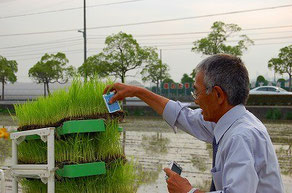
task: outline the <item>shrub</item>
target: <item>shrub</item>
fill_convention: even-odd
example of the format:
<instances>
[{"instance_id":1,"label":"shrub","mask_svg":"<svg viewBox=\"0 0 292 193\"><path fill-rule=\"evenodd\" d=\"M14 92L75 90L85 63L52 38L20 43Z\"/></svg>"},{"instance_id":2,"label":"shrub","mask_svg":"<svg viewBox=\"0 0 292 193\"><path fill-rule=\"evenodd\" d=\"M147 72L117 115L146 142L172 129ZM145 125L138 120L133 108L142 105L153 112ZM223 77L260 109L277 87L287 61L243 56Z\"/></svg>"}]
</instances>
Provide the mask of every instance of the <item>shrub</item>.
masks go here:
<instances>
[{"instance_id":1,"label":"shrub","mask_svg":"<svg viewBox=\"0 0 292 193\"><path fill-rule=\"evenodd\" d=\"M288 120L292 120L292 112L287 112L286 115L285 119L286 118Z\"/></svg>"},{"instance_id":2,"label":"shrub","mask_svg":"<svg viewBox=\"0 0 292 193\"><path fill-rule=\"evenodd\" d=\"M282 115L281 111L278 109L273 109L269 110L266 114L266 118L272 120L277 120L281 119Z\"/></svg>"}]
</instances>

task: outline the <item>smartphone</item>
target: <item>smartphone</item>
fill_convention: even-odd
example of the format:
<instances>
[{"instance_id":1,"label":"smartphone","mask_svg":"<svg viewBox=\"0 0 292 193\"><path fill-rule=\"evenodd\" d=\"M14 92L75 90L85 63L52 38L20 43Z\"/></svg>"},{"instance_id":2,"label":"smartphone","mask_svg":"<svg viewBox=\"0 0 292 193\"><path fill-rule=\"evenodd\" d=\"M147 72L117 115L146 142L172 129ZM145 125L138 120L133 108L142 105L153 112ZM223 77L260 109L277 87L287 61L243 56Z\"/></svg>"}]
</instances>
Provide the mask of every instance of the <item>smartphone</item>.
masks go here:
<instances>
[{"instance_id":1,"label":"smartphone","mask_svg":"<svg viewBox=\"0 0 292 193\"><path fill-rule=\"evenodd\" d=\"M170 169L180 175L181 175L182 170L182 166L181 168L175 161L172 161L169 167Z\"/></svg>"}]
</instances>

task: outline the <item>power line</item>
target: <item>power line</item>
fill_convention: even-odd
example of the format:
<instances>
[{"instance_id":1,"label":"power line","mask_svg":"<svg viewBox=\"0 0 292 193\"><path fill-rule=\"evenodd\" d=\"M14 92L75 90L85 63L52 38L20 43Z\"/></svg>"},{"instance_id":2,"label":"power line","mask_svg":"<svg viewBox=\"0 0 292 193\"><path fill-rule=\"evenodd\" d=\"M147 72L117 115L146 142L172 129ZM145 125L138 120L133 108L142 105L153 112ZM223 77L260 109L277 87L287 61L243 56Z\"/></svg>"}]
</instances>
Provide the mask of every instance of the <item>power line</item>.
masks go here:
<instances>
[{"instance_id":1,"label":"power line","mask_svg":"<svg viewBox=\"0 0 292 193\"><path fill-rule=\"evenodd\" d=\"M261 8L244 10L238 11L226 12L222 13L210 14L205 15L188 17L178 18L169 19L161 20L155 20L142 22L130 23L126 24L122 24L103 26L101 26L86 28L91 30L96 29L102 29L118 27L132 26L139 25L151 24L158 23L168 22L185 20L194 19L204 18L218 16L235 14L242 13L254 12L259 11L275 9L281 8L290 7L292 6L292 4L287 4L289 5L284 5L271 7ZM75 28L76 29L72 29L56 30L52 31L32 32L25 33L11 34L4 34L0 35L0 37L14 36L27 35L45 34L54 33L60 33L74 31L79 30Z\"/></svg>"},{"instance_id":2,"label":"power line","mask_svg":"<svg viewBox=\"0 0 292 193\"><path fill-rule=\"evenodd\" d=\"M48 44L56 44L64 42L79 41L82 39L72 39L75 38L79 38L79 36L74 36L74 37L56 40L52 41L42 42L30 44L18 45L5 47L1 47L0 50L3 49L8 49L26 47L39 45ZM155 36L153 37L170 36L191 35L204 34L208 33L211 31L207 31L205 32L191 32L177 33L157 34L137 34L133 36L138 37L150 37ZM252 28L242 29L243 31L246 30L261 30L268 29L283 28L287 28L292 27L292 25L288 25L286 26L276 26L257 28ZM279 31L277 32L271 32L255 33L245 34L248 35L261 35L265 34L282 33L288 33L292 32L292 31ZM98 37L93 36L91 36L95 38L89 38L89 40L98 39L96 40L101 40L105 39L106 35L98 35ZM183 39L194 38L192 37L186 37L182 38L175 38L175 39ZM157 39L140 39L143 40L159 40ZM165 39L169 39L170 38L163 38ZM174 39L174 38L171 38L173 41Z\"/></svg>"},{"instance_id":3,"label":"power line","mask_svg":"<svg viewBox=\"0 0 292 193\"><path fill-rule=\"evenodd\" d=\"M59 40L50 41L39 43L28 44L13 46L4 47L0 48L0 50L3 49L19 48L24 47L34 46L38 45L47 44L51 44L62 43L67 42L78 41L83 40L79 38L79 36L74 36L76 37L67 38ZM80 39L72 39L74 38L78 38Z\"/></svg>"},{"instance_id":4,"label":"power line","mask_svg":"<svg viewBox=\"0 0 292 193\"><path fill-rule=\"evenodd\" d=\"M31 13L15 15L0 17L0 21L2 19L14 18L18 17L22 17L36 15L52 13L61 12L77 10L84 8L82 7L71 7L73 8L69 8L54 10L46 11ZM127 1L123 1L111 3L98 4L96 5L86 6L86 8L91 8L105 6L115 5L120 4L131 3L141 1L145 1L143 0L129 0Z\"/></svg>"},{"instance_id":5,"label":"power line","mask_svg":"<svg viewBox=\"0 0 292 193\"><path fill-rule=\"evenodd\" d=\"M268 45L283 44L292 44L292 42L272 42L274 43L269 43L257 44L251 45L254 46L264 46ZM184 50L191 50L191 47L186 47L184 48L165 48L162 50L167 51ZM35 57L33 58L22 58L18 60L29 60L40 59L39 57ZM99 49L103 49L101 48L91 48L87 51L90 52L94 52L98 50ZM71 50L75 52L71 52L73 53L77 52L80 53L84 51L81 49L79 50ZM17 57L19 56L15 56L13 57ZM10 57L9 55L8 57Z\"/></svg>"},{"instance_id":6,"label":"power line","mask_svg":"<svg viewBox=\"0 0 292 193\"><path fill-rule=\"evenodd\" d=\"M184 20L194 19L210 17L225 15L229 15L234 14L251 12L267 10L280 8L291 7L292 5L292 4L288 4L288 5L277 6L271 7L261 8L245 10L228 12L222 13L211 14L198 16L187 17L170 19L160 20L149 21L143 22L131 23L127 24L123 24L111 25L108 26L92 27L88 29L101 29L117 27L123 27L127 26L140 25L157 23L168 22Z\"/></svg>"},{"instance_id":7,"label":"power line","mask_svg":"<svg viewBox=\"0 0 292 193\"><path fill-rule=\"evenodd\" d=\"M40 55L44 55L43 51L42 53L38 52L40 53L31 53L27 54L13 55L5 56L8 57L16 57L29 56ZM60 52L64 52L66 55L67 53L80 52L84 50L82 49L75 49L71 50L67 50L63 51ZM104 48L91 48L87 50L90 52L95 51L102 49ZM51 52L47 52L50 53L55 53L57 52L49 51Z\"/></svg>"},{"instance_id":8,"label":"power line","mask_svg":"<svg viewBox=\"0 0 292 193\"><path fill-rule=\"evenodd\" d=\"M191 42L171 42L169 43L165 42L162 44L157 44L153 46L160 47L166 47L181 46L190 45L193 43ZM30 54L13 55L5 56L8 57L17 57L28 56L41 55L45 53L32 53ZM273 42L269 43L265 43L259 44L256 43L253 45L250 46L270 45L277 44L281 44L290 43L288 42ZM63 51L61 52L67 53L78 52L83 50L81 49L77 49L73 50L69 50ZM104 48L91 48L90 47L89 52L93 52ZM256 39L259 40L268 40L265 38L259 38L261 39ZM276 37L272 39L283 39L283 37L281 38ZM233 41L227 41L230 42L234 42L235 40ZM292 38L292 36L289 36L289 38ZM171 50L175 50L176 48L173 48L175 49L171 49ZM178 48L176 49L184 49L182 48ZM54 52L50 52L48 53L52 53ZM145 44L147 44L146 42Z\"/></svg>"},{"instance_id":9,"label":"power line","mask_svg":"<svg viewBox=\"0 0 292 193\"><path fill-rule=\"evenodd\" d=\"M292 42L275 42L273 43L269 43L259 44L255 44L251 46L263 46L268 45L283 44L292 44ZM163 49L163 51L170 50L190 50L193 48L189 47L184 47L186 48L169 48Z\"/></svg>"},{"instance_id":10,"label":"power line","mask_svg":"<svg viewBox=\"0 0 292 193\"><path fill-rule=\"evenodd\" d=\"M42 51L43 50L45 52L47 52L53 49L54 50L59 49L65 47L69 47L78 46L76 45L80 46L82 44L78 43L71 43L69 42L64 45L61 45L48 47L42 48L33 49L27 50L29 49L21 50L12 50L9 52L5 52L3 55L7 54L8 55L19 53L19 52L24 53L29 53L38 51ZM80 40L81 42L81 39Z\"/></svg>"},{"instance_id":11,"label":"power line","mask_svg":"<svg viewBox=\"0 0 292 193\"><path fill-rule=\"evenodd\" d=\"M63 47L67 47L71 46L70 47L78 45L80 45L80 43L73 43L69 44L60 46L57 46L49 48L50 49L55 49ZM18 52L10 53L6 54L10 57L14 56L16 55L14 55L12 54L18 53L21 51L16 51ZM43 54L47 52L59 52L57 51L51 51L45 50L43 53ZM32 50L27 53L29 53L37 51L40 51L40 49L36 50ZM63 52L65 51L60 51ZM30 55L32 54L27 54ZM17 54L16 57L17 56L18 56Z\"/></svg>"},{"instance_id":12,"label":"power line","mask_svg":"<svg viewBox=\"0 0 292 193\"><path fill-rule=\"evenodd\" d=\"M184 35L201 34L211 33L209 32L211 31L202 31L200 32L190 32L174 33L157 34L138 34L133 36L137 37L141 37L156 36L169 36ZM242 31L246 31L259 30L274 29L281 28L288 28L292 27L292 25L286 25L284 26L274 26L262 27L250 28L242 29Z\"/></svg>"},{"instance_id":13,"label":"power line","mask_svg":"<svg viewBox=\"0 0 292 193\"><path fill-rule=\"evenodd\" d=\"M143 42L143 41L138 43L142 44L140 45L145 45L150 46L148 45L159 46L170 46L183 45L187 45L192 44L194 40L193 41L187 42L177 42L171 41L173 42ZM255 38L251 40L258 41L272 40L281 39L291 39L292 37L292 36L281 36L277 37L261 38ZM80 45L80 43L76 43L69 41L67 41L66 45L63 45L55 46L47 48L42 48L45 49L53 49L58 48L71 46ZM38 49L30 50L24 49L26 50L20 52L24 53L22 52L28 52L39 51L40 49L39 47ZM240 40L230 40L226 42L237 42ZM93 43L94 45L98 44L103 45L103 43ZM13 53L8 53L8 55L10 54L14 54L15 52ZM76 41L81 41L81 39L80 39ZM10 55L10 57L12 56L16 56L14 55ZM17 53L19 52L18 50Z\"/></svg>"}]
</instances>

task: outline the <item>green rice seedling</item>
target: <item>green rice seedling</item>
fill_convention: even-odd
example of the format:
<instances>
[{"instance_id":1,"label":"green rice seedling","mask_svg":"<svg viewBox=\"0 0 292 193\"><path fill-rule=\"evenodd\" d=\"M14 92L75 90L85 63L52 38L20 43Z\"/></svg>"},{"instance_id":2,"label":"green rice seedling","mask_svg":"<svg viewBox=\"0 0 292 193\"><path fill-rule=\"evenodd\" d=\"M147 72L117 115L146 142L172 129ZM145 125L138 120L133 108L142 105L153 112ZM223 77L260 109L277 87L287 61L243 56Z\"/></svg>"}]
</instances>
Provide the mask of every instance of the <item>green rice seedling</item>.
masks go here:
<instances>
[{"instance_id":1,"label":"green rice seedling","mask_svg":"<svg viewBox=\"0 0 292 193\"><path fill-rule=\"evenodd\" d=\"M61 163L63 162L68 163L87 163L96 161L101 160L107 160L115 158L122 154L122 152L119 140L120 134L118 131L118 120L108 120L106 123L106 128L107 128L105 132L95 133L76 134L66 135L55 141L55 158L56 162ZM39 139L40 140L26 140L18 145L18 157L20 162L29 164L36 163L47 163L47 148L45 143Z\"/></svg>"},{"instance_id":2,"label":"green rice seedling","mask_svg":"<svg viewBox=\"0 0 292 193\"><path fill-rule=\"evenodd\" d=\"M116 120L111 120L106 122L106 131L101 133L100 134L98 137L98 155L99 159L103 160L109 157L114 157L117 155L121 155L122 153L122 151L121 146L119 141L120 139L120 134L118 130L118 121Z\"/></svg>"},{"instance_id":3,"label":"green rice seedling","mask_svg":"<svg viewBox=\"0 0 292 193\"><path fill-rule=\"evenodd\" d=\"M135 164L133 162L129 162L125 163L121 160L116 160L116 161L107 166L107 173L103 175L78 178L62 178L56 181L56 192L61 193L114 193L118 192L121 193L129 193L136 192L139 182L136 180L137 176L135 168ZM21 182L23 189L26 193L46 193L47 189L46 185L39 180L31 179L23 179Z\"/></svg>"},{"instance_id":4,"label":"green rice seedling","mask_svg":"<svg viewBox=\"0 0 292 193\"><path fill-rule=\"evenodd\" d=\"M103 91L106 85L112 83L111 81L103 82L93 79L85 83L77 78L72 83L70 87L55 92L47 98L41 97L36 101L32 102L28 102L22 105L15 105L16 116L20 126L23 130L54 126L62 124L63 121L79 119L105 117L105 124L106 128L105 132L69 134L60 136L56 134L55 143L55 158L56 166L61 168L65 165L96 162L102 161L106 163L106 174L93 176L73 178L64 178L60 176L56 176L56 193L109 193L113 192L128 193L136 192L140 179L137 175L135 163L126 161L121 148L120 141L120 134L118 130L118 118L110 119L108 115L104 116L107 112L106 106L102 97ZM26 140L18 146L18 153L19 163L30 164L40 164L47 163L47 144L39 139L34 140ZM30 179L23 179L21 182L25 193L41 193L47 191L46 186L40 180Z\"/></svg>"},{"instance_id":5,"label":"green rice seedling","mask_svg":"<svg viewBox=\"0 0 292 193\"><path fill-rule=\"evenodd\" d=\"M85 83L84 83L79 79L75 79L72 83L68 90L64 89L55 92L50 96L46 98L42 97L38 98L38 100L33 102L28 102L24 104L19 104L15 105L15 110L17 119L20 126L31 125L36 125L43 126L55 123L65 118L75 117L79 117L89 115L103 114L107 112L102 96L103 91L106 85L111 83L110 81L104 82L97 80L93 79Z\"/></svg>"}]
</instances>

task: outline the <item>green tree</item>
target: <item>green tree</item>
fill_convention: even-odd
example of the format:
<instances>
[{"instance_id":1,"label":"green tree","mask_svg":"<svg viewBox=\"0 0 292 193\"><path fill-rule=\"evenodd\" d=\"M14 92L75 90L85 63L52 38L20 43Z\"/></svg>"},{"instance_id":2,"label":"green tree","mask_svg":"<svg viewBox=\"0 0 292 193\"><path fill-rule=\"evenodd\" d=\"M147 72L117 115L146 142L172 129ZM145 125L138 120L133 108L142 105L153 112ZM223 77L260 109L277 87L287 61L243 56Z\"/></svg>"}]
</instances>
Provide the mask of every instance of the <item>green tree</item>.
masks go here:
<instances>
[{"instance_id":1,"label":"green tree","mask_svg":"<svg viewBox=\"0 0 292 193\"><path fill-rule=\"evenodd\" d=\"M191 73L190 72L190 76L192 77L193 80L195 78L196 74L196 69L193 69Z\"/></svg>"},{"instance_id":2,"label":"green tree","mask_svg":"<svg viewBox=\"0 0 292 193\"><path fill-rule=\"evenodd\" d=\"M2 95L1 99L4 100L4 86L7 82L11 82L12 83L16 82L17 78L15 74L18 70L17 63L15 60L7 60L5 57L1 56L0 57L0 80L2 83Z\"/></svg>"},{"instance_id":3,"label":"green tree","mask_svg":"<svg viewBox=\"0 0 292 193\"><path fill-rule=\"evenodd\" d=\"M201 53L205 55L211 55L221 53L231 54L237 56L241 56L243 51L243 50L247 50L247 46L252 45L253 43L254 42L245 35L239 35L237 36L241 39L236 42L234 46L225 44L231 36L234 37L234 34L241 31L241 29L238 25L234 24L226 24L220 21L215 21L210 29L213 30L209 33L207 37L201 39L194 42L194 47L193 45L192 51Z\"/></svg>"},{"instance_id":4,"label":"green tree","mask_svg":"<svg viewBox=\"0 0 292 193\"><path fill-rule=\"evenodd\" d=\"M142 77L142 81L145 82L149 81L155 83L156 85L157 91L158 93L159 83L160 83L165 79L170 77L169 72L169 68L167 64L163 63L162 62L158 57L158 52L157 54L156 49L151 48L147 48L147 50L149 53L148 59L147 60L147 64L143 69L141 72Z\"/></svg>"},{"instance_id":5,"label":"green tree","mask_svg":"<svg viewBox=\"0 0 292 193\"><path fill-rule=\"evenodd\" d=\"M289 76L289 89L291 92L291 86L292 68L292 45L290 45L280 49L280 53L278 54L278 58L273 58L269 60L268 65L269 68L274 70L277 73L281 74L287 73Z\"/></svg>"},{"instance_id":6,"label":"green tree","mask_svg":"<svg viewBox=\"0 0 292 193\"><path fill-rule=\"evenodd\" d=\"M278 85L282 88L286 87L285 86L285 79L281 78L277 80L277 83L281 85Z\"/></svg>"},{"instance_id":7,"label":"green tree","mask_svg":"<svg viewBox=\"0 0 292 193\"><path fill-rule=\"evenodd\" d=\"M105 60L105 57L103 53L99 53L99 54L88 57L86 61L78 69L78 71L83 78L84 76L84 80L87 81L87 78L94 78L95 76L104 77L108 75L107 64Z\"/></svg>"},{"instance_id":8,"label":"green tree","mask_svg":"<svg viewBox=\"0 0 292 193\"><path fill-rule=\"evenodd\" d=\"M44 85L44 96L46 96L46 90L49 96L50 94L49 83L55 83L57 82L61 84L68 82L69 78L73 76L74 72L74 68L72 66L66 67L66 65L69 61L66 57L64 53L59 52L56 54L47 54L47 53L43 56L42 56L40 61L36 63L33 67L29 69L29 76L33 79L38 83L43 83Z\"/></svg>"},{"instance_id":9,"label":"green tree","mask_svg":"<svg viewBox=\"0 0 292 193\"><path fill-rule=\"evenodd\" d=\"M256 80L256 87L263 85L262 86L269 84L268 83L268 81L263 77L265 76L259 75Z\"/></svg>"},{"instance_id":10,"label":"green tree","mask_svg":"<svg viewBox=\"0 0 292 193\"><path fill-rule=\"evenodd\" d=\"M190 84L194 82L193 78L189 76L185 73L185 75L184 73L182 79L181 77L181 82L182 84L186 83L190 83Z\"/></svg>"},{"instance_id":11,"label":"green tree","mask_svg":"<svg viewBox=\"0 0 292 193\"><path fill-rule=\"evenodd\" d=\"M149 56L149 54L146 50L139 46L137 42L132 36L132 35L121 32L107 37L105 41L106 46L103 50L107 66L107 71L109 74L120 78L123 84L125 81L126 73L131 70L136 69L142 66L142 64L146 61Z\"/></svg>"},{"instance_id":12,"label":"green tree","mask_svg":"<svg viewBox=\"0 0 292 193\"><path fill-rule=\"evenodd\" d=\"M173 79L169 78L167 78L163 80L163 83L175 83Z\"/></svg>"}]
</instances>

